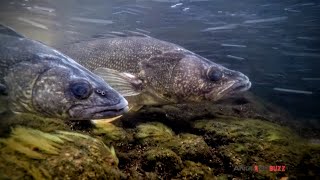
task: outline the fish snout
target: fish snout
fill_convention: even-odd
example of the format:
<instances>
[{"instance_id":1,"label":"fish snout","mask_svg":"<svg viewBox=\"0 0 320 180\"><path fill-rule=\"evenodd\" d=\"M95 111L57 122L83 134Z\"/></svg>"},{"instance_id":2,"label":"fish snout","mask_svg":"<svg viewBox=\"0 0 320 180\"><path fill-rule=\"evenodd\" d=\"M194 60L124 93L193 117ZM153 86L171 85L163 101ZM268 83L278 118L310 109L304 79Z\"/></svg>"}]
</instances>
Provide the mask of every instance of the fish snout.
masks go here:
<instances>
[{"instance_id":1,"label":"fish snout","mask_svg":"<svg viewBox=\"0 0 320 180\"><path fill-rule=\"evenodd\" d=\"M240 72L236 71L231 71L231 73L229 73L229 78L235 82L231 88L232 91L235 92L240 92L245 91L251 88L251 84L252 85L249 78L247 76Z\"/></svg>"},{"instance_id":2,"label":"fish snout","mask_svg":"<svg viewBox=\"0 0 320 180\"><path fill-rule=\"evenodd\" d=\"M119 93L113 89L111 87L110 89L99 87L94 89L94 93L99 97L101 101L100 100L99 104L102 104L106 106L113 106L117 107L120 106L124 106L122 107L128 106L128 103L126 99Z\"/></svg>"},{"instance_id":3,"label":"fish snout","mask_svg":"<svg viewBox=\"0 0 320 180\"><path fill-rule=\"evenodd\" d=\"M90 100L85 103L78 104L74 106L69 109L69 112L71 119L82 120L98 119L102 119L114 117L121 115L129 111L128 102L123 96L116 91L111 88L102 87L98 87L93 89L93 95Z\"/></svg>"}]
</instances>

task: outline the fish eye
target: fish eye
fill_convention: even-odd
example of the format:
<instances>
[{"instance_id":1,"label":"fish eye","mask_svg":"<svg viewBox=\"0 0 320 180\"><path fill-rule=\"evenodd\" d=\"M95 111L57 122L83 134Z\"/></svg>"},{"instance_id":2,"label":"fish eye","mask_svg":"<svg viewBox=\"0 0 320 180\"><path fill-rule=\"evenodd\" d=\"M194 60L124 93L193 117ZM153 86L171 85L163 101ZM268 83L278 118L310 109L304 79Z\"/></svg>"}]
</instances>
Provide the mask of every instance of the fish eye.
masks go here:
<instances>
[{"instance_id":1,"label":"fish eye","mask_svg":"<svg viewBox=\"0 0 320 180\"><path fill-rule=\"evenodd\" d=\"M212 68L209 68L207 72L207 76L210 81L217 81L221 80L222 76L223 76L222 72L218 69L214 68L210 67Z\"/></svg>"},{"instance_id":2,"label":"fish eye","mask_svg":"<svg viewBox=\"0 0 320 180\"><path fill-rule=\"evenodd\" d=\"M88 98L91 94L92 92L92 88L90 84L89 83L89 82L82 80L84 81L76 81L78 82L71 83L70 88L73 95L78 99L84 99Z\"/></svg>"}]
</instances>

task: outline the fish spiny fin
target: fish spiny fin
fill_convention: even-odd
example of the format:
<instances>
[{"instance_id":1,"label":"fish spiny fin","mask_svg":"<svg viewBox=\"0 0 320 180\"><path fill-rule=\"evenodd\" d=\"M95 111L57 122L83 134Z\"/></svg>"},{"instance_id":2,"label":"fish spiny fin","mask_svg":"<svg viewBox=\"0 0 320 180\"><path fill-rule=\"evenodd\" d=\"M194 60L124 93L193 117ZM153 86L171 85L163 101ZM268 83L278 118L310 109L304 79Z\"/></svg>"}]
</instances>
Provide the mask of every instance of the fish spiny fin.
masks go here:
<instances>
[{"instance_id":1,"label":"fish spiny fin","mask_svg":"<svg viewBox=\"0 0 320 180\"><path fill-rule=\"evenodd\" d=\"M122 73L118 71L112 69L106 68L98 68L94 70L95 74L103 78L108 84L122 95L126 97L127 96L135 96L141 93L142 89L143 89L142 85L142 81L135 76L129 73Z\"/></svg>"},{"instance_id":2,"label":"fish spiny fin","mask_svg":"<svg viewBox=\"0 0 320 180\"><path fill-rule=\"evenodd\" d=\"M113 31L101 34L96 34L90 37L97 39L105 39L110 38L127 37L141 37L150 38L152 37L148 35L141 32L135 31L125 30L127 31L123 31L117 32L119 31ZM84 41L82 40L80 41L76 41L72 43L78 43Z\"/></svg>"},{"instance_id":3,"label":"fish spiny fin","mask_svg":"<svg viewBox=\"0 0 320 180\"><path fill-rule=\"evenodd\" d=\"M109 32L106 34L105 35L105 36L114 37L147 37L149 38L150 36L145 34L141 32L126 30L127 31L119 32L113 31Z\"/></svg>"},{"instance_id":4,"label":"fish spiny fin","mask_svg":"<svg viewBox=\"0 0 320 180\"><path fill-rule=\"evenodd\" d=\"M22 35L17 32L13 29L9 27L2 24L0 24L0 34L11 36L13 36L21 38L25 38L26 37Z\"/></svg>"}]
</instances>

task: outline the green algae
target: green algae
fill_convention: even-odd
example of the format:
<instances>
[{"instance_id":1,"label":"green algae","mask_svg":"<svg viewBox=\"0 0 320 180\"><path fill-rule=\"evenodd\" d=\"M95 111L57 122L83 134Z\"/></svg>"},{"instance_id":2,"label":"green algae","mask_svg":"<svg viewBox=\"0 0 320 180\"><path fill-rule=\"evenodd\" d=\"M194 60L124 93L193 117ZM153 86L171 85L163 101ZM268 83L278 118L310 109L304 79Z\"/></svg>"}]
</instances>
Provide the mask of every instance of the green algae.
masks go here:
<instances>
[{"instance_id":1,"label":"green algae","mask_svg":"<svg viewBox=\"0 0 320 180\"><path fill-rule=\"evenodd\" d=\"M318 142L311 144L288 128L272 123L257 119L245 119L229 117L220 117L210 120L200 120L193 122L193 129L182 129L177 132L173 132L170 127L158 122L143 123L132 129L126 129L108 124L98 125L90 132L74 132L62 121L26 115L27 116L18 115L21 121L14 122L10 137L0 139L0 178L17 179L50 179L54 177L62 179L107 179L118 179L125 178L124 173L128 175L127 179L225 179L236 178L245 179L249 178L260 179L276 179L281 177L294 175L301 176L306 174L316 176L320 162L320 150ZM263 171L258 173L233 170L237 165L250 166L254 164L267 166L274 165L286 165L288 171L279 173ZM28 120L31 126L27 131L28 138L24 137L12 138L16 134L21 134L17 129L21 128L17 122L23 122L22 125L28 125ZM42 147L33 141L49 144ZM119 163L118 155L120 154L120 171L117 167ZM108 147L111 143L116 148Z\"/></svg>"},{"instance_id":2,"label":"green algae","mask_svg":"<svg viewBox=\"0 0 320 180\"><path fill-rule=\"evenodd\" d=\"M38 159L43 159L46 157L42 154L44 153L49 154L59 154L58 150L63 142L63 140L56 136L36 130L28 128L19 127L15 127L12 131L11 137L6 139L0 139L0 142L7 145L6 149L21 153L27 156L28 157Z\"/></svg>"},{"instance_id":3,"label":"green algae","mask_svg":"<svg viewBox=\"0 0 320 180\"><path fill-rule=\"evenodd\" d=\"M143 156L144 161L142 167L145 171L151 171L161 175L163 177L169 177L173 175L178 173L182 168L183 166L181 158L174 152L172 150L163 148L154 148L144 153L144 158Z\"/></svg>"},{"instance_id":4,"label":"green algae","mask_svg":"<svg viewBox=\"0 0 320 180\"><path fill-rule=\"evenodd\" d=\"M276 124L256 119L241 119L230 117L221 118L210 120L200 120L195 122L194 125L195 129L196 129L205 135L212 137L206 140L210 144L214 144L214 142L219 142L218 145L215 145L222 154L229 159L234 166L238 166L242 165L246 166L257 165L264 165L268 166L275 165L285 165L289 171L276 173L267 171L258 172L263 176L270 178L274 178L278 175L284 176L293 173L294 169L301 161L303 156L309 149L305 140L300 137L290 129ZM219 139L224 141L215 141Z\"/></svg>"},{"instance_id":5,"label":"green algae","mask_svg":"<svg viewBox=\"0 0 320 180\"><path fill-rule=\"evenodd\" d=\"M182 158L185 160L191 160L197 162L203 162L207 160L211 157L211 150L204 140L203 137L191 134L185 133L181 133L183 134L180 134L174 139L170 141L165 142L162 146L172 149L175 152Z\"/></svg>"},{"instance_id":6,"label":"green algae","mask_svg":"<svg viewBox=\"0 0 320 180\"><path fill-rule=\"evenodd\" d=\"M211 156L210 147L206 143L203 138L203 137L187 133L183 133L176 136L171 129L164 125L158 122L153 122L149 123L142 124L137 127L137 132L135 135L136 138L139 139L142 144L147 145L151 147L157 147L157 146L165 148L170 149L180 156L182 159L189 160L198 161Z\"/></svg>"},{"instance_id":7,"label":"green algae","mask_svg":"<svg viewBox=\"0 0 320 180\"><path fill-rule=\"evenodd\" d=\"M196 163L191 161L185 161L184 164L185 167L183 169L179 174L177 177L180 179L199 180L209 180L218 179L214 176L213 171L213 170L209 167L200 163Z\"/></svg>"},{"instance_id":8,"label":"green algae","mask_svg":"<svg viewBox=\"0 0 320 180\"><path fill-rule=\"evenodd\" d=\"M93 131L93 135L102 136L103 136L104 140L118 141L123 140L126 138L126 134L125 130L110 123L98 122L100 123L95 123L95 127Z\"/></svg>"},{"instance_id":9,"label":"green algae","mask_svg":"<svg viewBox=\"0 0 320 180\"><path fill-rule=\"evenodd\" d=\"M146 141L149 139L153 141L158 141L162 142L167 141L173 138L174 134L174 132L169 128L163 124L158 122L152 122L143 124L137 126L137 133L135 134L135 138L139 140Z\"/></svg>"},{"instance_id":10,"label":"green algae","mask_svg":"<svg viewBox=\"0 0 320 180\"><path fill-rule=\"evenodd\" d=\"M35 165L29 163L28 161L22 160L17 159L15 156L8 156L4 159L7 161L11 163L13 163L17 166L22 168L23 169L36 180L51 179L53 179L52 178L49 173L49 172L44 169L40 167L40 168L35 166Z\"/></svg>"},{"instance_id":11,"label":"green algae","mask_svg":"<svg viewBox=\"0 0 320 180\"><path fill-rule=\"evenodd\" d=\"M72 129L66 124L66 122L60 119L54 118L46 118L42 117L32 114L24 113L20 113L22 114L16 114L12 115L7 118L4 126L11 127L22 126L40 130L40 131L49 132L53 132L57 130L62 130L67 131Z\"/></svg>"},{"instance_id":12,"label":"green algae","mask_svg":"<svg viewBox=\"0 0 320 180\"><path fill-rule=\"evenodd\" d=\"M36 129L21 127L20 126L12 129L10 136L6 138L2 138L0 142L0 174L13 179L21 177L25 179L52 179L52 177L63 179L72 179L79 178L83 179L100 178L109 178L119 179L124 177L117 167L118 161L113 147L109 148L102 141L84 134L72 132L61 131L57 131L53 133L46 133Z\"/></svg>"}]
</instances>

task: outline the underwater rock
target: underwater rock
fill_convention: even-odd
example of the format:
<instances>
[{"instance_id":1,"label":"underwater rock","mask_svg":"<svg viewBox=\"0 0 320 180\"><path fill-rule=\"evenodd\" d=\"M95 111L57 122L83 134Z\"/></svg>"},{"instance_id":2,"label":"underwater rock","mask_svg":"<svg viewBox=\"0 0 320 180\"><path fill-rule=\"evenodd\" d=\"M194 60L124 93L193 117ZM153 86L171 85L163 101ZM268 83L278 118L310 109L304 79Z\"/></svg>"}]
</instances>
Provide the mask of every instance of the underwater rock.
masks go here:
<instances>
[{"instance_id":1,"label":"underwater rock","mask_svg":"<svg viewBox=\"0 0 320 180\"><path fill-rule=\"evenodd\" d=\"M213 171L211 168L200 163L196 163L191 161L185 161L184 164L185 167L183 169L179 174L177 177L179 179L198 180L202 179L207 180L218 179L213 175Z\"/></svg>"},{"instance_id":2,"label":"underwater rock","mask_svg":"<svg viewBox=\"0 0 320 180\"><path fill-rule=\"evenodd\" d=\"M315 144L311 144L310 147L303 156L300 162L296 168L295 167L296 172L297 173L295 173L297 177L306 177L308 176L310 178L315 177L319 177L320 175L320 171L319 173L320 167L320 146L319 144L313 145Z\"/></svg>"},{"instance_id":3,"label":"underwater rock","mask_svg":"<svg viewBox=\"0 0 320 180\"><path fill-rule=\"evenodd\" d=\"M174 152L184 161L189 160L197 162L205 163L211 166L218 166L222 167L223 165L219 158L215 154L211 147L208 146L202 137L197 135L186 133L181 133L177 135L168 127L158 122L154 122L148 123L141 124L137 127L137 131L134 137L139 140L139 143L147 149L151 147L159 147L172 150Z\"/></svg>"},{"instance_id":4,"label":"underwater rock","mask_svg":"<svg viewBox=\"0 0 320 180\"><path fill-rule=\"evenodd\" d=\"M154 148L144 153L143 157L143 161L142 168L143 169L148 172L154 172L158 175L159 175L163 178L169 178L174 175L178 173L182 168L183 166L181 158L175 153L172 150L163 148Z\"/></svg>"},{"instance_id":5,"label":"underwater rock","mask_svg":"<svg viewBox=\"0 0 320 180\"><path fill-rule=\"evenodd\" d=\"M67 179L119 179L124 178L124 174L117 168L118 161L113 148L109 148L105 145L101 141L86 135L72 132L62 131L58 131L54 133L47 133L34 129L22 127L15 127L8 138L4 138L0 139L0 174L11 179Z\"/></svg>"},{"instance_id":6,"label":"underwater rock","mask_svg":"<svg viewBox=\"0 0 320 180\"><path fill-rule=\"evenodd\" d=\"M60 119L54 118L46 118L31 114L26 113L22 113L20 114L11 114L7 116L6 117L5 122L5 126L10 128L18 126L23 126L38 129L42 131L48 132L52 132L56 130L71 130L70 126L67 125L66 122Z\"/></svg>"},{"instance_id":7,"label":"underwater rock","mask_svg":"<svg viewBox=\"0 0 320 180\"><path fill-rule=\"evenodd\" d=\"M108 144L115 141L124 141L127 137L128 139L126 132L123 128L115 126L114 124L108 122L104 122L100 121L102 122L96 123L93 125L95 126L93 129L91 134L94 136L98 136L103 137L103 141Z\"/></svg>"},{"instance_id":8,"label":"underwater rock","mask_svg":"<svg viewBox=\"0 0 320 180\"><path fill-rule=\"evenodd\" d=\"M231 117L226 117L209 120L203 120L195 121L194 126L205 138L207 144L216 148L220 151L225 158L225 162L230 161L230 167L229 168L230 174L237 174L243 178L252 176L253 171L238 171L236 167L245 166L252 166L256 165L261 166L285 166L287 170L278 172L270 172L268 169L255 174L256 179L261 176L265 178L278 178L291 175L296 173L296 168L300 163L305 153L309 151L309 146L306 141L293 132L291 129L272 123L256 119L243 119ZM316 161L320 162L319 157Z\"/></svg>"},{"instance_id":9,"label":"underwater rock","mask_svg":"<svg viewBox=\"0 0 320 180\"><path fill-rule=\"evenodd\" d=\"M182 159L187 160L191 160L197 162L205 162L209 163L209 161L213 161L213 160L210 147L209 147L201 136L194 135L192 134L179 134L178 137L171 141L166 142L163 146L167 147L171 149L179 155Z\"/></svg>"},{"instance_id":10,"label":"underwater rock","mask_svg":"<svg viewBox=\"0 0 320 180\"><path fill-rule=\"evenodd\" d=\"M320 160L319 154L320 150L318 139L309 141L300 137L289 128L266 120L226 116L209 111L207 106L201 113L199 105L197 113L193 116L191 109L185 109L183 113L181 107L192 107L187 105L169 106L163 108L151 107L157 113L146 116L131 116L132 126L128 127L123 120L110 123L83 124L83 128L79 129L58 119L44 118L28 114L23 114L12 116L1 116L8 128L7 135L0 140L0 179L11 179L24 177L26 179L48 179L55 177L62 179L69 177L73 178L94 179L98 178L157 179L241 179L265 179L286 177L293 178L303 176L316 176L319 168ZM267 170L262 170L258 173L251 171L254 165L268 167L272 165L286 166L286 172L271 172ZM173 118L172 114L167 114L169 108L171 112L179 113ZM238 170L242 167L249 167L248 171ZM115 149L109 148L103 144L115 146ZM147 122L151 120L158 120L158 122ZM239 104L246 103L242 99ZM187 122L187 116L192 118ZM185 115L186 119L179 119ZM141 112L146 113L146 109Z\"/></svg>"},{"instance_id":11,"label":"underwater rock","mask_svg":"<svg viewBox=\"0 0 320 180\"><path fill-rule=\"evenodd\" d=\"M181 129L188 130L192 129L190 122L201 119L206 118L213 118L221 116L230 116L242 118L250 118L261 119L280 124L285 124L289 121L293 119L288 112L281 108L273 104L268 103L257 97L253 94L249 92L244 93L235 95L224 98L217 102L208 102L188 104L177 104L160 106L156 106L144 107L139 111L135 113L131 113L131 116L126 115L121 117L121 121L124 127L129 127L131 128L142 122L153 121L161 122L172 127L173 130L179 132ZM133 118L136 121L132 121Z\"/></svg>"},{"instance_id":12,"label":"underwater rock","mask_svg":"<svg viewBox=\"0 0 320 180\"><path fill-rule=\"evenodd\" d=\"M151 122L149 123L141 124L138 126L137 127L137 132L134 137L139 140L145 143L149 143L148 142L152 143L165 142L169 140L173 139L174 133L170 128L166 126L159 122Z\"/></svg>"}]
</instances>

